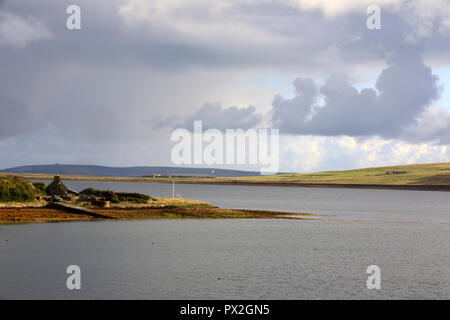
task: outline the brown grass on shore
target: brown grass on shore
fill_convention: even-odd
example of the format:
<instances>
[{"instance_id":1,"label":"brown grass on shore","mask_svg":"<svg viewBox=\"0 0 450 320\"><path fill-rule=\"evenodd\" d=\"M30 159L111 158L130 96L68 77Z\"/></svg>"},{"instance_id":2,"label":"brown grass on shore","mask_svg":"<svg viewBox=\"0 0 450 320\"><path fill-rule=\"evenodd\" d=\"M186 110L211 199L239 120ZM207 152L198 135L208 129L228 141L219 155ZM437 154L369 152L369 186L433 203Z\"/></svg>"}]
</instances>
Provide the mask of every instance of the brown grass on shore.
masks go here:
<instances>
[{"instance_id":1,"label":"brown grass on shore","mask_svg":"<svg viewBox=\"0 0 450 320\"><path fill-rule=\"evenodd\" d=\"M76 221L85 221L94 220L94 218L88 215L76 214L67 213L63 211L47 208L38 207L36 208L0 208L0 224L12 224L23 223L46 222Z\"/></svg>"},{"instance_id":2,"label":"brown grass on shore","mask_svg":"<svg viewBox=\"0 0 450 320\"><path fill-rule=\"evenodd\" d=\"M140 209L147 208L179 208L202 207L212 207L212 205L208 203L195 200L192 200L180 198L171 199L173 198L154 198L157 200L150 200L146 203L132 203L128 202L112 203L110 204L111 208L123 208L127 209L142 208Z\"/></svg>"},{"instance_id":3,"label":"brown grass on shore","mask_svg":"<svg viewBox=\"0 0 450 320\"><path fill-rule=\"evenodd\" d=\"M99 208L91 210L97 213L110 216L116 219L128 220L151 219L185 218L196 219L221 219L232 218L236 219L249 218L259 218L263 219L272 218L284 218L307 219L316 219L318 216L310 214L278 212L257 210L246 210L226 209L214 207L188 207L186 208L133 208L135 209L127 208Z\"/></svg>"},{"instance_id":4,"label":"brown grass on shore","mask_svg":"<svg viewBox=\"0 0 450 320\"><path fill-rule=\"evenodd\" d=\"M72 221L131 220L154 219L179 219L184 218L197 219L252 218L266 219L271 218L296 219L318 219L319 216L310 214L294 213L278 212L255 210L239 210L225 209L209 206L189 207L165 207L159 208L155 207L127 208L122 208L118 207L112 208L90 208L92 212L108 217L109 219L98 218L83 214L77 214L49 208L0 208L0 224L30 223L41 222L67 222Z\"/></svg>"}]
</instances>

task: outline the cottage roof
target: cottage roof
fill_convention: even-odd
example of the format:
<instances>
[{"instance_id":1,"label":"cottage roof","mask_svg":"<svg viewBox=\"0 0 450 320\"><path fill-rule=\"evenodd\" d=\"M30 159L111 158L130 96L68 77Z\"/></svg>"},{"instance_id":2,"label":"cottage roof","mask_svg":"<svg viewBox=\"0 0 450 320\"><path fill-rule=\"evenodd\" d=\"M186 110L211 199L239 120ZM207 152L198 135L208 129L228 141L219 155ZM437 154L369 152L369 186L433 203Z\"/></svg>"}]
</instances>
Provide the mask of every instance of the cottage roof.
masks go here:
<instances>
[{"instance_id":1,"label":"cottage roof","mask_svg":"<svg viewBox=\"0 0 450 320\"><path fill-rule=\"evenodd\" d=\"M66 197L68 194L69 189L62 183L60 176L58 176L58 175L54 177L54 181L47 186L46 191L48 195L55 196Z\"/></svg>"}]
</instances>

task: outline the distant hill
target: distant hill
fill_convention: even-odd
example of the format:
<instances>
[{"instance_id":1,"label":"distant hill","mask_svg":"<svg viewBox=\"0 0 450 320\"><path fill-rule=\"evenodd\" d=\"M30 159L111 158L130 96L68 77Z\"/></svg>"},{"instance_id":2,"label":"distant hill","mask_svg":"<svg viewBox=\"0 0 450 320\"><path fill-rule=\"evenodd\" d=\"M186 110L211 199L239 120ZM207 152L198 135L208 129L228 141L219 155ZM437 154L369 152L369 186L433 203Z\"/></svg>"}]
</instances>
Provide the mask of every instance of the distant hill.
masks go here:
<instances>
[{"instance_id":1,"label":"distant hill","mask_svg":"<svg viewBox=\"0 0 450 320\"><path fill-rule=\"evenodd\" d=\"M164 167L148 167L144 166L140 167L113 167L86 165L73 165L56 164L52 165L40 165L24 166L0 170L0 172L15 173L59 174L60 175L83 175L94 176L117 177L136 177L151 176L155 174L159 174L165 176L171 175L180 176L212 176L212 170L214 170L214 176L219 177L231 177L254 176L260 176L260 172L220 169L198 168Z\"/></svg>"}]
</instances>

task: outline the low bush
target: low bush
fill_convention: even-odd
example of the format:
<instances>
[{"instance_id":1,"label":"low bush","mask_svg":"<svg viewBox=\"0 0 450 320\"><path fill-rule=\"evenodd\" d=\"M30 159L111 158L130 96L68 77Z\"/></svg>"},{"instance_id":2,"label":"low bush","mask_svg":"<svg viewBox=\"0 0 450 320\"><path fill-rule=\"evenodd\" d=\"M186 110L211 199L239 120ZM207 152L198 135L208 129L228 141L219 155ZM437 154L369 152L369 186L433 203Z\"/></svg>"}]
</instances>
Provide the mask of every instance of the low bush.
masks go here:
<instances>
[{"instance_id":1,"label":"low bush","mask_svg":"<svg viewBox=\"0 0 450 320\"><path fill-rule=\"evenodd\" d=\"M147 202L151 199L153 201L157 200L156 199L150 196L144 194L134 193L117 193L117 195L119 199L119 201L124 202L142 203L146 203Z\"/></svg>"},{"instance_id":2,"label":"low bush","mask_svg":"<svg viewBox=\"0 0 450 320\"><path fill-rule=\"evenodd\" d=\"M46 190L46 185L42 182L36 182L32 184L36 190L38 194L42 196L46 196L47 195Z\"/></svg>"},{"instance_id":3,"label":"low bush","mask_svg":"<svg viewBox=\"0 0 450 320\"><path fill-rule=\"evenodd\" d=\"M99 190L92 188L88 188L79 193L88 198L89 201L99 198L102 198L113 203L125 202L138 203L146 203L150 200L154 201L156 199L150 196L144 194L134 193L116 192L109 190Z\"/></svg>"},{"instance_id":4,"label":"low bush","mask_svg":"<svg viewBox=\"0 0 450 320\"><path fill-rule=\"evenodd\" d=\"M0 202L28 202L35 201L37 196L39 193L33 185L27 181L21 178L17 177L0 177Z\"/></svg>"}]
</instances>

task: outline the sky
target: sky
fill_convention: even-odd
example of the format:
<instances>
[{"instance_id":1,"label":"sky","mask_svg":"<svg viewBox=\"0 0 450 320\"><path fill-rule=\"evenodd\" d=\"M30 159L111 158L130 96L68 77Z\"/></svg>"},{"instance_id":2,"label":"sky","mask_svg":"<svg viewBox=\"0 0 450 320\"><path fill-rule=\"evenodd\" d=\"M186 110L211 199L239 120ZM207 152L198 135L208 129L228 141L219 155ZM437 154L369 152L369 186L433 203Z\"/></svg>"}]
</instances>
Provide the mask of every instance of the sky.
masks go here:
<instances>
[{"instance_id":1,"label":"sky","mask_svg":"<svg viewBox=\"0 0 450 320\"><path fill-rule=\"evenodd\" d=\"M172 166L171 150L175 144L169 139L174 128L187 127L195 120L202 120L205 127L222 130L236 128L275 128L280 130L280 171L303 172L347 169L398 164L450 161L450 0L178 0L58 0L0 0L0 168L37 164L90 164L114 166ZM68 30L66 8L74 3L81 8L81 30ZM367 29L367 8L371 5L379 5L381 29ZM227 165L232 169L256 169L250 165Z\"/></svg>"}]
</instances>

